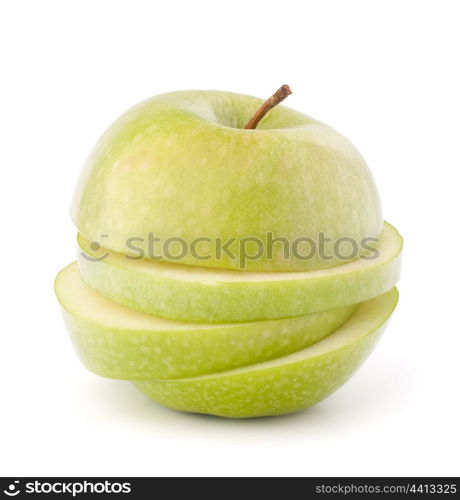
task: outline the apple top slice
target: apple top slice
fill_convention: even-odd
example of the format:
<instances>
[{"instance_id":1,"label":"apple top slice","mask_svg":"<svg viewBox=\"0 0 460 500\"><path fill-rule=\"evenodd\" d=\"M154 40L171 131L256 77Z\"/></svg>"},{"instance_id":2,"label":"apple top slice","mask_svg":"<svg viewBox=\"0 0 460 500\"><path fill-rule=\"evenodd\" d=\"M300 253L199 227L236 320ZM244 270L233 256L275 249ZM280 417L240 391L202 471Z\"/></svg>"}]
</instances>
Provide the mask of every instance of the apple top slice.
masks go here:
<instances>
[{"instance_id":1,"label":"apple top slice","mask_svg":"<svg viewBox=\"0 0 460 500\"><path fill-rule=\"evenodd\" d=\"M373 178L362 156L348 140L332 128L288 107L276 106L258 122L256 129L244 129L245 125L264 102L259 98L227 92L211 91L181 91L156 96L137 105L117 119L96 144L81 175L72 206L72 215L79 232L91 241L97 241L110 250L128 254L149 256L149 235L159 239L159 256L177 263L177 254L166 242L174 239L179 249L180 263L211 268L258 271L307 271L338 266L343 263L333 246L344 237L360 243L366 238L379 236L383 223L379 197ZM315 252L309 255L310 241L318 242L322 234L326 240L324 253L332 257L326 261ZM272 252L266 240L270 238L284 238L291 247L300 242L298 252L292 250L286 259L282 243L275 244ZM230 251L220 252L222 245Z\"/></svg>"}]
</instances>

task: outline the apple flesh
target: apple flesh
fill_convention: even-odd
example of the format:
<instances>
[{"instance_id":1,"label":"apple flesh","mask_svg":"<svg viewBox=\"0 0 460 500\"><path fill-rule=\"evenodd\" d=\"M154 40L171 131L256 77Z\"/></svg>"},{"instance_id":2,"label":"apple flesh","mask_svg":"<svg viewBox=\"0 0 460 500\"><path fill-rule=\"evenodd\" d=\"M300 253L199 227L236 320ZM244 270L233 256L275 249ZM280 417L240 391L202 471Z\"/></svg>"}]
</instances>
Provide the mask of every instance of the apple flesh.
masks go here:
<instances>
[{"instance_id":1,"label":"apple flesh","mask_svg":"<svg viewBox=\"0 0 460 500\"><path fill-rule=\"evenodd\" d=\"M198 238L209 238L197 246L195 255L190 251L180 260L183 265L241 270L242 254L249 237L264 242L269 231L275 238L282 237L292 243L299 238L309 238L316 242L321 232L330 240L324 250L331 260L323 260L317 254L308 259L294 258L284 259L281 245L275 247L271 258L266 247L259 258L246 261L246 271L307 271L341 265L342 261L333 250L334 244L344 236L360 243L364 238L378 237L383 226L379 196L372 176L362 156L348 140L332 128L301 113L279 105L266 115L255 130L243 130L244 125L264 101L257 98L228 92L210 91L180 91L157 96L142 102L125 113L103 134L89 157L75 193L72 210L73 219L81 234L90 241L99 241L104 234L104 247L117 252L138 255L126 242L136 237L136 247L148 256L149 232L164 242L170 238L180 238L190 250ZM234 256L225 253L220 256L215 244L217 240L227 242L235 239L229 249ZM172 260L161 244L158 253L165 260ZM249 245L252 254L259 249Z\"/></svg>"},{"instance_id":2,"label":"apple flesh","mask_svg":"<svg viewBox=\"0 0 460 500\"><path fill-rule=\"evenodd\" d=\"M378 257L371 259L361 258L331 269L293 273L263 273L217 270L146 260L130 260L123 255L101 249L95 252L88 241L79 235L79 264L82 278L88 285L114 301L143 312L180 320L199 322L250 321L302 315L361 302L382 294L394 286L399 278L402 240L396 229L386 223L377 245Z\"/></svg>"},{"instance_id":3,"label":"apple flesh","mask_svg":"<svg viewBox=\"0 0 460 500\"><path fill-rule=\"evenodd\" d=\"M314 405L332 393L351 377L375 346L384 330L398 300L398 291L394 288L385 294L361 304L347 321L328 337L298 352L269 361L228 371L201 376L174 380L150 381L136 381L135 385L149 397L168 407L182 411L211 414L225 417L242 418L286 414Z\"/></svg>"},{"instance_id":4,"label":"apple flesh","mask_svg":"<svg viewBox=\"0 0 460 500\"><path fill-rule=\"evenodd\" d=\"M299 350L324 338L345 322L357 306L347 306L299 317L258 322L208 325L173 321L141 313L110 301L82 282L77 266L74 262L56 277L55 288L72 341L82 362L88 369L101 376L122 379L156 379L184 377L224 370L274 358Z\"/></svg>"}]
</instances>

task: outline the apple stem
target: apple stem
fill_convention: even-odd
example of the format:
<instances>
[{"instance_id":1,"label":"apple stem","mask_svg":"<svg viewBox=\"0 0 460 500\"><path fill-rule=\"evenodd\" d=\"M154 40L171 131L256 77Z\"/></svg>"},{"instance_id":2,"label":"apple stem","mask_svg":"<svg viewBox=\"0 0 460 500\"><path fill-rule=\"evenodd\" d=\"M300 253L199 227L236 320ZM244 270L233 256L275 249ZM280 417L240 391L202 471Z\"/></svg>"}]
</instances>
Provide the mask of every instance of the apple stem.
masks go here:
<instances>
[{"instance_id":1,"label":"apple stem","mask_svg":"<svg viewBox=\"0 0 460 500\"><path fill-rule=\"evenodd\" d=\"M292 92L289 86L285 84L280 87L271 97L267 99L248 122L244 128L247 129L256 129L257 125L266 114L274 107L281 102L292 93Z\"/></svg>"}]
</instances>

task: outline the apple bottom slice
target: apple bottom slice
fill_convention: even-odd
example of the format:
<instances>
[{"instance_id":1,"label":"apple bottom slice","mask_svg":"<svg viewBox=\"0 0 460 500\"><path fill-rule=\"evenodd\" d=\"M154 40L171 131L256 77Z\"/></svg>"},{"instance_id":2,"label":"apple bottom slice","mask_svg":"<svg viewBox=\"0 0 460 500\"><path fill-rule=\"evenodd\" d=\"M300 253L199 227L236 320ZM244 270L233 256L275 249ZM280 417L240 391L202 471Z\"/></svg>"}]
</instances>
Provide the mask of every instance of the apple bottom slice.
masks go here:
<instances>
[{"instance_id":1,"label":"apple bottom slice","mask_svg":"<svg viewBox=\"0 0 460 500\"><path fill-rule=\"evenodd\" d=\"M201 324L180 322L161 318L138 312L111 301L86 285L81 279L77 264L73 263L63 270L56 279L55 290L62 307L65 321L75 348L83 364L90 370L101 376L123 379L152 379L175 378L215 372L271 359L294 352L320 340L332 332L348 319L357 306L348 306L300 317L258 322L226 324Z\"/></svg>"},{"instance_id":2,"label":"apple bottom slice","mask_svg":"<svg viewBox=\"0 0 460 500\"><path fill-rule=\"evenodd\" d=\"M79 235L79 265L83 280L90 286L114 301L147 313L180 320L206 323L262 320L304 315L310 313L365 301L384 293L393 287L399 279L402 238L393 226L386 223L377 243L377 251L372 258L361 258L327 269L305 272L253 272L221 270L146 260L130 260L127 256L102 249L93 251L89 242Z\"/></svg>"},{"instance_id":3,"label":"apple bottom slice","mask_svg":"<svg viewBox=\"0 0 460 500\"><path fill-rule=\"evenodd\" d=\"M166 406L178 410L236 418L242 418L284 414L293 412L313 405L332 393L349 379L376 345L398 301L398 291L394 288L380 297L361 303L348 320L332 334L319 342L295 353L273 360L254 365L219 373L185 379L162 381L134 381L135 385L148 396Z\"/></svg>"}]
</instances>

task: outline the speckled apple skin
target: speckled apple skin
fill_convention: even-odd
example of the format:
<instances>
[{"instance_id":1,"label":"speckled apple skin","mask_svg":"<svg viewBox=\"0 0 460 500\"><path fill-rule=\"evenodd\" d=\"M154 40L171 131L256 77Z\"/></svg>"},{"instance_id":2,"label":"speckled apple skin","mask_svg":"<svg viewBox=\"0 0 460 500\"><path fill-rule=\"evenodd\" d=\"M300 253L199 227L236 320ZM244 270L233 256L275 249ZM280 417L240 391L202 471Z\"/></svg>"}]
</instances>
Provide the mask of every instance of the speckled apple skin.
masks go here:
<instances>
[{"instance_id":1,"label":"speckled apple skin","mask_svg":"<svg viewBox=\"0 0 460 500\"><path fill-rule=\"evenodd\" d=\"M112 300L139 311L179 320L201 322L243 321L264 320L282 317L302 315L361 302L382 294L392 288L397 282L400 275L402 239L398 232L390 224L386 223L380 238L380 254L378 259L372 260L359 259L331 269L298 273L261 273L215 270L148 261L133 261L120 254L112 253L107 254L106 250L92 251L89 242L79 236L79 264L82 277L87 284ZM96 260L104 256L104 260Z\"/></svg>"},{"instance_id":2,"label":"speckled apple skin","mask_svg":"<svg viewBox=\"0 0 460 500\"><path fill-rule=\"evenodd\" d=\"M91 371L102 376L121 379L156 379L184 377L224 370L278 357L299 350L324 338L346 321L357 306L352 305L299 317L258 322L208 325L192 323L184 323L158 318L131 310L108 300L82 282L76 264L72 264L63 270L56 279L56 293L61 304L65 322L74 346L83 364Z\"/></svg>"},{"instance_id":3,"label":"speckled apple skin","mask_svg":"<svg viewBox=\"0 0 460 500\"><path fill-rule=\"evenodd\" d=\"M398 300L398 294L395 288L383 295L361 304L347 322L342 325L337 331L323 340L299 352L260 364L205 376L169 381L136 381L135 385L149 397L166 406L177 410L215 415L233 418L242 418L286 414L314 405L335 391L348 380L364 361L375 346L383 332Z\"/></svg>"},{"instance_id":4,"label":"speckled apple skin","mask_svg":"<svg viewBox=\"0 0 460 500\"><path fill-rule=\"evenodd\" d=\"M348 140L332 128L290 108L278 106L270 111L255 130L244 130L244 126L263 101L258 98L221 91L181 91L156 96L133 107L114 122L96 144L83 171L75 193L72 209L73 220L81 233L91 241L99 241L104 234L104 247L123 253L136 253L126 247L129 238L140 238L144 240L135 244L148 255L148 232L164 240L173 237L182 238L190 248L193 241L202 237L226 241L235 238L234 248L235 258L225 255L219 257L213 243L205 250L200 247L200 254L211 257L205 261L189 253L181 259L183 264L241 270L240 244L244 238L257 238L263 242L268 232L291 241L305 236L317 241L320 232L333 241L326 244L325 253L332 255L332 246L339 238L347 237L359 242L364 238L378 236L383 226L379 196L371 173L361 155ZM306 260L292 258L284 260L282 251L276 251L271 259L265 251L260 258L246 262L248 271L305 271L336 266L342 262L337 256L325 261L316 256Z\"/></svg>"}]
</instances>

